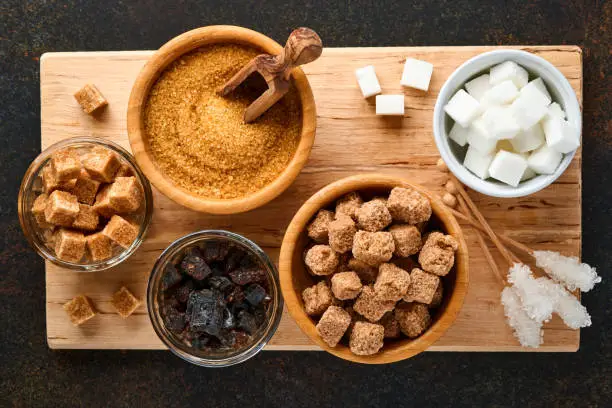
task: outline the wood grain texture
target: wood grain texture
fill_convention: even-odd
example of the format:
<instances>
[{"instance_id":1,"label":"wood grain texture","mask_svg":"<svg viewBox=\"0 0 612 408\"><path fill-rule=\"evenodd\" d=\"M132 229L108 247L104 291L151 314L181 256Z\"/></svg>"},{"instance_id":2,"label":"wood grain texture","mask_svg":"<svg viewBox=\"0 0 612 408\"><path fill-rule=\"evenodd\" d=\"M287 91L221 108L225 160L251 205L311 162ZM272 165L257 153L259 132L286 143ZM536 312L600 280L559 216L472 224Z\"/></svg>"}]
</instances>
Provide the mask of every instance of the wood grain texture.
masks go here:
<instances>
[{"instance_id":1,"label":"wood grain texture","mask_svg":"<svg viewBox=\"0 0 612 408\"><path fill-rule=\"evenodd\" d=\"M309 161L295 181L284 193L263 207L247 213L217 216L187 210L155 191L155 210L148 237L136 253L122 265L102 273L80 274L60 269L48 263L46 269L47 297L47 334L49 346L53 348L122 349L162 349L163 345L154 334L143 305L130 319L124 320L114 313L109 302L113 292L124 284L140 297L144 297L148 275L156 258L171 241L189 232L210 228L228 229L252 239L265 249L272 259L278 259L279 249L286 227L304 201L324 186L343 177L366 172L375 172L400 176L441 194L446 177L435 168L438 155L431 128L433 106L436 96L446 77L466 59L497 47L394 47L390 48L327 48L317 61L304 67L313 90L317 107L317 135ZM126 110L132 83L152 52L148 51L65 53L45 54L41 59L41 136L43 148L66 137L95 136L110 139L129 149L126 131ZM494 229L535 249L557 250L567 255L580 255L581 237L581 153L579 149L572 164L556 183L533 196L515 199L498 199L468 192ZM500 284L487 265L473 229L462 222L470 257L470 284L463 308L453 326L428 351L534 351L520 347L505 322L499 300ZM364 100L354 78L354 69L374 63L384 93L405 93L406 111L405 117L389 119L376 116L373 101ZM570 82L582 101L582 65L580 48L571 46L520 47L536 53L557 66ZM429 93L401 88L398 83L406 56L423 59L435 64ZM281 350L319 350L285 312L278 331L266 349ZM577 351L579 344L579 331L570 330L556 316L545 327L544 343L538 351ZM78 329L72 326L60 306L78 293L88 294L102 313ZM95 83L110 102L98 118L84 114L71 95L86 83ZM498 264L503 265L501 257L489 242Z\"/></svg>"}]
</instances>

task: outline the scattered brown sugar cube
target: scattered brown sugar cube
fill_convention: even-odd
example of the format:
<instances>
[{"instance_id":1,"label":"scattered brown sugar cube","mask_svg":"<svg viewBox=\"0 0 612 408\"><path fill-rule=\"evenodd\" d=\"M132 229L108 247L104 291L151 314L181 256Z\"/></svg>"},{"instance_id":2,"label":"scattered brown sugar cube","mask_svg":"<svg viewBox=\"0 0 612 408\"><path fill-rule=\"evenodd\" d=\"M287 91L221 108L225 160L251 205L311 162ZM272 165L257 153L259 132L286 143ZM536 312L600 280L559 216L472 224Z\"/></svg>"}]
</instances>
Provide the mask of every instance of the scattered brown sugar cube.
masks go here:
<instances>
[{"instance_id":1,"label":"scattered brown sugar cube","mask_svg":"<svg viewBox=\"0 0 612 408\"><path fill-rule=\"evenodd\" d=\"M43 189L45 193L50 194L56 190L61 190L69 192L73 189L76 183L76 179L60 182L56 177L53 170L50 164L43 168L41 172L42 178Z\"/></svg>"},{"instance_id":2,"label":"scattered brown sugar cube","mask_svg":"<svg viewBox=\"0 0 612 408\"><path fill-rule=\"evenodd\" d=\"M128 213L136 211L140 207L142 200L142 192L138 180L134 177L117 177L111 185L108 195L108 199L111 206L119 213Z\"/></svg>"},{"instance_id":3,"label":"scattered brown sugar cube","mask_svg":"<svg viewBox=\"0 0 612 408\"><path fill-rule=\"evenodd\" d=\"M81 164L78 153L72 149L67 149L56 152L52 155L50 161L51 169L57 181L64 182L75 179L80 175L81 168Z\"/></svg>"},{"instance_id":4,"label":"scattered brown sugar cube","mask_svg":"<svg viewBox=\"0 0 612 408\"><path fill-rule=\"evenodd\" d=\"M76 180L74 188L72 189L72 193L76 196L79 202L89 205L93 205L96 195L101 183L98 181L92 179L89 175L86 170L82 169L79 176Z\"/></svg>"},{"instance_id":5,"label":"scattered brown sugar cube","mask_svg":"<svg viewBox=\"0 0 612 408\"><path fill-rule=\"evenodd\" d=\"M339 259L336 253L327 245L315 245L307 251L305 258L305 264L314 275L324 276L325 275L329 275L337 271L339 263Z\"/></svg>"},{"instance_id":6,"label":"scattered brown sugar cube","mask_svg":"<svg viewBox=\"0 0 612 408\"><path fill-rule=\"evenodd\" d=\"M412 270L410 275L411 283L406 293L403 298L404 301L409 302L417 302L430 305L440 284L440 280L439 276L425 272L418 268Z\"/></svg>"},{"instance_id":7,"label":"scattered brown sugar cube","mask_svg":"<svg viewBox=\"0 0 612 408\"><path fill-rule=\"evenodd\" d=\"M64 309L68 315L73 325L77 326L82 324L96 315L95 310L91 301L89 298L83 295L78 295L68 302L63 305Z\"/></svg>"},{"instance_id":8,"label":"scattered brown sugar cube","mask_svg":"<svg viewBox=\"0 0 612 408\"><path fill-rule=\"evenodd\" d=\"M124 248L129 248L136 239L139 231L139 227L132 224L120 216L116 215L113 215L108 223L101 232L114 242Z\"/></svg>"},{"instance_id":9,"label":"scattered brown sugar cube","mask_svg":"<svg viewBox=\"0 0 612 408\"><path fill-rule=\"evenodd\" d=\"M373 286L364 286L361 293L353 305L354 310L371 322L376 322L380 320L385 313L392 310L395 306L396 301L386 301L381 299L377 296Z\"/></svg>"},{"instance_id":10,"label":"scattered brown sugar cube","mask_svg":"<svg viewBox=\"0 0 612 408\"><path fill-rule=\"evenodd\" d=\"M89 235L85 237L87 247L91 256L92 261L96 262L104 260L110 258L112 255L112 243L110 239L101 232L97 232L97 233Z\"/></svg>"},{"instance_id":11,"label":"scattered brown sugar cube","mask_svg":"<svg viewBox=\"0 0 612 408\"><path fill-rule=\"evenodd\" d=\"M379 322L384 328L384 338L396 338L400 337L401 333L399 322L397 321L393 312L387 312L381 319Z\"/></svg>"},{"instance_id":12,"label":"scattered brown sugar cube","mask_svg":"<svg viewBox=\"0 0 612 408\"><path fill-rule=\"evenodd\" d=\"M352 219L344 214L340 214L334 221L330 222L328 226L329 236L329 245L335 252L342 253L350 251L352 247L354 237L357 231L357 227Z\"/></svg>"},{"instance_id":13,"label":"scattered brown sugar cube","mask_svg":"<svg viewBox=\"0 0 612 408\"><path fill-rule=\"evenodd\" d=\"M395 246L394 255L401 257L407 257L415 254L419 252L422 246L421 234L417 227L405 224L397 224L390 227L389 231L393 237Z\"/></svg>"},{"instance_id":14,"label":"scattered brown sugar cube","mask_svg":"<svg viewBox=\"0 0 612 408\"><path fill-rule=\"evenodd\" d=\"M52 227L52 224L47 223L45 216L45 211L48 201L48 195L43 193L36 197L32 206L31 211L38 225L42 228L48 228Z\"/></svg>"},{"instance_id":15,"label":"scattered brown sugar cube","mask_svg":"<svg viewBox=\"0 0 612 408\"><path fill-rule=\"evenodd\" d=\"M121 177L129 177L134 176L134 172L130 166L124 163L122 163L119 167L119 168L115 174L114 178Z\"/></svg>"},{"instance_id":16,"label":"scattered brown sugar cube","mask_svg":"<svg viewBox=\"0 0 612 408\"><path fill-rule=\"evenodd\" d=\"M97 212L91 206L84 204L79 204L79 212L72 225L73 228L86 231L94 231L98 226L99 220L99 216Z\"/></svg>"},{"instance_id":17,"label":"scattered brown sugar cube","mask_svg":"<svg viewBox=\"0 0 612 408\"><path fill-rule=\"evenodd\" d=\"M46 222L54 225L70 227L73 223L79 212L79 205L76 196L60 190L55 190L49 196L45 210L45 218Z\"/></svg>"},{"instance_id":18,"label":"scattered brown sugar cube","mask_svg":"<svg viewBox=\"0 0 612 408\"><path fill-rule=\"evenodd\" d=\"M387 207L392 216L395 221L406 223L413 225L427 220L431 217L432 211L429 200L421 194L413 189L397 187L391 190L387 203Z\"/></svg>"},{"instance_id":19,"label":"scattered brown sugar cube","mask_svg":"<svg viewBox=\"0 0 612 408\"><path fill-rule=\"evenodd\" d=\"M74 96L76 100L82 108L85 113L90 114L108 105L107 101L95 85L91 84L87 84L75 93Z\"/></svg>"},{"instance_id":20,"label":"scattered brown sugar cube","mask_svg":"<svg viewBox=\"0 0 612 408\"><path fill-rule=\"evenodd\" d=\"M351 333L349 344L350 350L357 355L371 355L376 353L383 347L384 341L384 329L383 325L360 321L355 323Z\"/></svg>"},{"instance_id":21,"label":"scattered brown sugar cube","mask_svg":"<svg viewBox=\"0 0 612 408\"><path fill-rule=\"evenodd\" d=\"M377 266L384 262L388 261L392 258L395 247L392 235L388 232L375 232L359 231L355 234L352 251L353 256L357 259L371 266Z\"/></svg>"},{"instance_id":22,"label":"scattered brown sugar cube","mask_svg":"<svg viewBox=\"0 0 612 408\"><path fill-rule=\"evenodd\" d=\"M324 280L317 283L317 284L305 289L302 293L302 297L304 302L304 307L307 314L313 316L321 315L332 303L332 292Z\"/></svg>"},{"instance_id":23,"label":"scattered brown sugar cube","mask_svg":"<svg viewBox=\"0 0 612 408\"><path fill-rule=\"evenodd\" d=\"M438 286L430 304L428 305L432 308L435 308L441 305L443 298L443 284L441 280Z\"/></svg>"},{"instance_id":24,"label":"scattered brown sugar cube","mask_svg":"<svg viewBox=\"0 0 612 408\"><path fill-rule=\"evenodd\" d=\"M366 283L371 283L375 281L378 274L378 268L369 265L355 258L350 258L347 265L348 270L353 271L359 276L361 282Z\"/></svg>"},{"instance_id":25,"label":"scattered brown sugar cube","mask_svg":"<svg viewBox=\"0 0 612 408\"><path fill-rule=\"evenodd\" d=\"M62 260L75 263L80 261L83 257L85 253L85 238L82 232L70 230L62 228L57 232L55 242L55 252L57 257Z\"/></svg>"},{"instance_id":26,"label":"scattered brown sugar cube","mask_svg":"<svg viewBox=\"0 0 612 408\"><path fill-rule=\"evenodd\" d=\"M351 192L337 200L336 205L336 216L342 213L343 214L350 216L353 220L357 221L357 211L363 203L363 201L359 194L355 192Z\"/></svg>"},{"instance_id":27,"label":"scattered brown sugar cube","mask_svg":"<svg viewBox=\"0 0 612 408\"><path fill-rule=\"evenodd\" d=\"M326 344L327 344L331 347L335 347L343 336L351 322L351 317L345 310L337 306L330 306L323 314L316 327L318 333Z\"/></svg>"},{"instance_id":28,"label":"scattered brown sugar cube","mask_svg":"<svg viewBox=\"0 0 612 408\"><path fill-rule=\"evenodd\" d=\"M379 266L379 273L374 286L376 294L381 300L396 301L401 299L406 293L411 283L410 274L404 270L391 263L385 263Z\"/></svg>"},{"instance_id":29,"label":"scattered brown sugar cube","mask_svg":"<svg viewBox=\"0 0 612 408\"><path fill-rule=\"evenodd\" d=\"M328 229L329 225L334 219L334 213L330 211L326 210L320 210L317 214L314 220L308 225L307 230L308 235L311 239L317 243L325 244L328 243Z\"/></svg>"},{"instance_id":30,"label":"scattered brown sugar cube","mask_svg":"<svg viewBox=\"0 0 612 408\"><path fill-rule=\"evenodd\" d=\"M342 272L334 274L331 279L331 287L334 295L337 299L344 300L355 299L361 291L362 285L358 275L352 271Z\"/></svg>"},{"instance_id":31,"label":"scattered brown sugar cube","mask_svg":"<svg viewBox=\"0 0 612 408\"><path fill-rule=\"evenodd\" d=\"M134 296L124 285L114 294L111 300L111 303L114 307L119 315L124 318L128 317L138 308L141 303L139 299Z\"/></svg>"},{"instance_id":32,"label":"scattered brown sugar cube","mask_svg":"<svg viewBox=\"0 0 612 408\"><path fill-rule=\"evenodd\" d=\"M109 197L109 193L111 186L107 185L100 189L96 196L95 202L93 207L96 212L102 216L108 218L112 217L116 212L112 205L110 203Z\"/></svg>"},{"instance_id":33,"label":"scattered brown sugar cube","mask_svg":"<svg viewBox=\"0 0 612 408\"><path fill-rule=\"evenodd\" d=\"M395 310L395 316L399 323L402 333L411 338L417 337L425 331L431 325L431 318L427 306L419 303L401 303Z\"/></svg>"},{"instance_id":34,"label":"scattered brown sugar cube","mask_svg":"<svg viewBox=\"0 0 612 408\"><path fill-rule=\"evenodd\" d=\"M423 270L441 276L446 276L454 264L454 253L458 248L458 242L452 236L443 234L439 232L432 232L427 236L424 244L419 256L418 260Z\"/></svg>"},{"instance_id":35,"label":"scattered brown sugar cube","mask_svg":"<svg viewBox=\"0 0 612 408\"><path fill-rule=\"evenodd\" d=\"M389 225L392 221L391 215L385 204L380 200L372 200L362 205L357 211L357 218L359 226L361 229L372 232L380 231Z\"/></svg>"},{"instance_id":36,"label":"scattered brown sugar cube","mask_svg":"<svg viewBox=\"0 0 612 408\"><path fill-rule=\"evenodd\" d=\"M84 155L82 160L84 169L88 172L92 179L103 182L108 183L112 182L115 174L120 165L120 162L115 153L105 148L93 148L90 152Z\"/></svg>"}]
</instances>

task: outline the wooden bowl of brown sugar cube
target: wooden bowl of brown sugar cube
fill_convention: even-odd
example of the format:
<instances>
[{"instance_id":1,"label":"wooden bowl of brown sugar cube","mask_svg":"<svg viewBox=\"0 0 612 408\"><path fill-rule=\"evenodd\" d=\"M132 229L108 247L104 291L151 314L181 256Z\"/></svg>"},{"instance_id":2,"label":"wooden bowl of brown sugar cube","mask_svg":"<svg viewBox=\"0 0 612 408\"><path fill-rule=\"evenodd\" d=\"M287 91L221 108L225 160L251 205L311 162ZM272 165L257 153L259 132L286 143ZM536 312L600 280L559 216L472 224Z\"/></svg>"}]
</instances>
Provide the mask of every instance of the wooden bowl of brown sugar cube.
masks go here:
<instances>
[{"instance_id":1,"label":"wooden bowl of brown sugar cube","mask_svg":"<svg viewBox=\"0 0 612 408\"><path fill-rule=\"evenodd\" d=\"M398 177L378 174L364 174L341 179L323 188L306 201L296 214L288 227L281 247L279 270L282 292L289 312L303 332L321 348L340 358L361 363L380 364L395 362L414 356L433 345L454 322L464 301L468 285L468 255L463 233L458 223L442 202L427 190Z\"/></svg>"}]
</instances>

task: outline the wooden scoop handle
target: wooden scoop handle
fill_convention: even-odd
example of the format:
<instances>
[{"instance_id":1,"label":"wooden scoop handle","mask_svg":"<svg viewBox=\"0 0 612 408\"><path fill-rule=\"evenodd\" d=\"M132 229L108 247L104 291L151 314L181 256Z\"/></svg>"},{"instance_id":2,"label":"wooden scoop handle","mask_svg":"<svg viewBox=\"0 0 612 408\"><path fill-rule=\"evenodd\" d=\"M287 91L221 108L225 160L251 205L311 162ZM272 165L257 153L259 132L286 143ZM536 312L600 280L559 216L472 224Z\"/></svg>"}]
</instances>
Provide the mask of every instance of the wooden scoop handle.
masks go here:
<instances>
[{"instance_id":1,"label":"wooden scoop handle","mask_svg":"<svg viewBox=\"0 0 612 408\"><path fill-rule=\"evenodd\" d=\"M311 29L303 27L301 27L294 30L290 35L283 50L282 54L278 57L280 61L285 67L285 69L290 71L294 67L312 62L318 58L321 55L323 46L320 38L316 32Z\"/></svg>"}]
</instances>

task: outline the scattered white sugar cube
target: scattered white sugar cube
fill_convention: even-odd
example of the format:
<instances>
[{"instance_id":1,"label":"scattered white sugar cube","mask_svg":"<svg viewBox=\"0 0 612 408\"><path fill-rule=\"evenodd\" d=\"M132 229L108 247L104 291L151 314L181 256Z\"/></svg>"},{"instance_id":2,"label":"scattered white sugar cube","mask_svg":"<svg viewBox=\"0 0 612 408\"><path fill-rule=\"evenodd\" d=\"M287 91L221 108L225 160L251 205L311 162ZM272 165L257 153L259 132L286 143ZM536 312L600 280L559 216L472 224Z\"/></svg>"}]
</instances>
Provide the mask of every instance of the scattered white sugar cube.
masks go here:
<instances>
[{"instance_id":1,"label":"scattered white sugar cube","mask_svg":"<svg viewBox=\"0 0 612 408\"><path fill-rule=\"evenodd\" d=\"M547 321L551 318L554 307L554 302L547 294L545 290L536 280L533 276L531 269L526 264L516 263L509 269L508 278L508 282L512 284L515 291L522 303L525 311L530 318L540 322Z\"/></svg>"},{"instance_id":2,"label":"scattered white sugar cube","mask_svg":"<svg viewBox=\"0 0 612 408\"><path fill-rule=\"evenodd\" d=\"M501 181L514 187L518 186L523 175L528 166L525 158L518 154L500 150L495 156L490 165L489 170L490 176L495 179Z\"/></svg>"},{"instance_id":3,"label":"scattered white sugar cube","mask_svg":"<svg viewBox=\"0 0 612 408\"><path fill-rule=\"evenodd\" d=\"M489 169L491 162L493 159L493 155L489 154L484 154L477 150L473 146L469 145L463 164L470 171L483 180L489 177Z\"/></svg>"},{"instance_id":4,"label":"scattered white sugar cube","mask_svg":"<svg viewBox=\"0 0 612 408\"><path fill-rule=\"evenodd\" d=\"M514 116L512 110L508 107L494 106L487 109L483 114L482 118L490 137L500 140L503 139L510 139L517 135L521 129Z\"/></svg>"},{"instance_id":5,"label":"scattered white sugar cube","mask_svg":"<svg viewBox=\"0 0 612 408\"><path fill-rule=\"evenodd\" d=\"M493 86L487 91L483 97L482 102L485 106L497 105L501 105L509 103L513 101L517 98L519 94L519 90L515 84L511 80L507 80Z\"/></svg>"},{"instance_id":6,"label":"scattered white sugar cube","mask_svg":"<svg viewBox=\"0 0 612 408\"><path fill-rule=\"evenodd\" d=\"M544 288L547 293L554 301L554 312L558 314L567 326L574 329L591 326L591 317L585 307L580 302L578 299L568 292L560 285L545 277L541 277L536 279L540 285Z\"/></svg>"},{"instance_id":7,"label":"scattered white sugar cube","mask_svg":"<svg viewBox=\"0 0 612 408\"><path fill-rule=\"evenodd\" d=\"M528 166L538 174L553 174L557 168L562 159L563 155L546 145L543 145L532 153L527 160Z\"/></svg>"},{"instance_id":8,"label":"scattered white sugar cube","mask_svg":"<svg viewBox=\"0 0 612 408\"><path fill-rule=\"evenodd\" d=\"M553 149L561 153L568 153L577 149L580 145L579 135L577 130L565 120L558 118L547 118L543 123L543 127L547 145Z\"/></svg>"},{"instance_id":9,"label":"scattered white sugar cube","mask_svg":"<svg viewBox=\"0 0 612 408\"><path fill-rule=\"evenodd\" d=\"M355 73L358 83L364 98L368 98L381 93L381 88L378 80L376 75L374 66L370 65L356 70Z\"/></svg>"},{"instance_id":10,"label":"scattered white sugar cube","mask_svg":"<svg viewBox=\"0 0 612 408\"><path fill-rule=\"evenodd\" d=\"M462 127L459 123L455 122L451 129L449 133L449 138L455 142L460 146L464 146L467 142L467 136L469 132L469 128Z\"/></svg>"},{"instance_id":11,"label":"scattered white sugar cube","mask_svg":"<svg viewBox=\"0 0 612 408\"><path fill-rule=\"evenodd\" d=\"M542 322L536 321L530 318L524 310L520 299L513 288L509 287L505 287L501 294L501 302L504 308L504 313L507 318L508 325L513 329L515 336L523 347L528 347L537 348L541 345L543 337L542 328Z\"/></svg>"},{"instance_id":12,"label":"scattered white sugar cube","mask_svg":"<svg viewBox=\"0 0 612 408\"><path fill-rule=\"evenodd\" d=\"M376 95L376 115L404 115L404 95L403 94L399 95Z\"/></svg>"},{"instance_id":13,"label":"scattered white sugar cube","mask_svg":"<svg viewBox=\"0 0 612 408\"><path fill-rule=\"evenodd\" d=\"M521 182L529 180L537 176L537 174L534 170L529 167L527 167L521 178Z\"/></svg>"},{"instance_id":14,"label":"scattered white sugar cube","mask_svg":"<svg viewBox=\"0 0 612 408\"><path fill-rule=\"evenodd\" d=\"M468 127L473 120L480 114L480 106L479 102L464 90L460 89L447 103L444 108L445 112L456 122L457 122L464 127Z\"/></svg>"},{"instance_id":15,"label":"scattered white sugar cube","mask_svg":"<svg viewBox=\"0 0 612 408\"><path fill-rule=\"evenodd\" d=\"M528 74L526 70L514 62L512 61L506 61L490 69L490 84L495 85L507 80L511 80L519 89L528 84Z\"/></svg>"},{"instance_id":16,"label":"scattered white sugar cube","mask_svg":"<svg viewBox=\"0 0 612 408\"><path fill-rule=\"evenodd\" d=\"M550 118L555 118L565 119L566 115L564 111L561 107L557 102L552 102L548 107L547 117Z\"/></svg>"},{"instance_id":17,"label":"scattered white sugar cube","mask_svg":"<svg viewBox=\"0 0 612 408\"><path fill-rule=\"evenodd\" d=\"M404 67L402 77L400 83L404 86L415 88L420 90L427 91L428 89L433 70L433 64L424 61L411 58L407 58Z\"/></svg>"},{"instance_id":18,"label":"scattered white sugar cube","mask_svg":"<svg viewBox=\"0 0 612 408\"><path fill-rule=\"evenodd\" d=\"M520 91L521 96L527 96L535 100L533 101L548 106L551 102L551 97L542 79L538 78L528 83L525 87L523 87Z\"/></svg>"},{"instance_id":19,"label":"scattered white sugar cube","mask_svg":"<svg viewBox=\"0 0 612 408\"><path fill-rule=\"evenodd\" d=\"M514 138L510 139L510 143L512 144L513 148L516 152L523 153L534 150L538 148L545 143L545 139L544 134L540 123L536 123L536 124L529 128L518 133Z\"/></svg>"},{"instance_id":20,"label":"scattered white sugar cube","mask_svg":"<svg viewBox=\"0 0 612 408\"><path fill-rule=\"evenodd\" d=\"M484 95L491 87L489 80L489 74L483 74L469 81L464 85L468 93L477 100L481 101Z\"/></svg>"},{"instance_id":21,"label":"scattered white sugar cube","mask_svg":"<svg viewBox=\"0 0 612 408\"><path fill-rule=\"evenodd\" d=\"M495 149L498 141L490 135L482 118L474 120L468 130L467 141L471 148L478 150L481 154L486 155L492 153Z\"/></svg>"},{"instance_id":22,"label":"scattered white sugar cube","mask_svg":"<svg viewBox=\"0 0 612 408\"><path fill-rule=\"evenodd\" d=\"M592 267L585 263L580 263L577 257L568 257L552 251L534 251L534 255L536 259L536 266L543 269L556 281L561 283L571 290L579 289L583 292L589 292L598 283L602 281L601 277L597 275L596 268Z\"/></svg>"},{"instance_id":23,"label":"scattered white sugar cube","mask_svg":"<svg viewBox=\"0 0 612 408\"><path fill-rule=\"evenodd\" d=\"M512 104L511 107L512 108L514 117L522 129L525 130L533 126L545 117L548 111L547 104L542 103L541 99L534 98L527 94L519 96ZM533 93L538 93L542 95L537 89L533 89Z\"/></svg>"}]
</instances>

